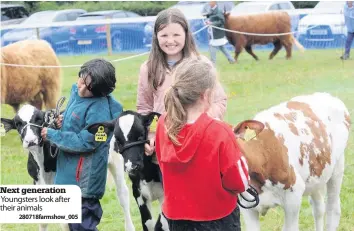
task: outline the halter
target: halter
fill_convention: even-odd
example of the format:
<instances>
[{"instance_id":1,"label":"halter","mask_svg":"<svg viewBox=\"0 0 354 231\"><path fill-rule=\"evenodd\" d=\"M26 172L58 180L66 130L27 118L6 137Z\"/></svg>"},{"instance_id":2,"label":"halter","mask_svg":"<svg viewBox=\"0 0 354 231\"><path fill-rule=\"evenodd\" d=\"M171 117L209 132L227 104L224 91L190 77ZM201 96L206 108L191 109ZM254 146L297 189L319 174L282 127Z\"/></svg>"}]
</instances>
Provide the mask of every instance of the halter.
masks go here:
<instances>
[{"instance_id":1,"label":"halter","mask_svg":"<svg viewBox=\"0 0 354 231\"><path fill-rule=\"evenodd\" d=\"M118 150L122 155L123 153L123 152L132 147L147 143L149 143L149 140L142 140L140 141L132 142L128 144L122 146L118 146Z\"/></svg>"},{"instance_id":2,"label":"halter","mask_svg":"<svg viewBox=\"0 0 354 231\"><path fill-rule=\"evenodd\" d=\"M255 188L251 185L249 185L249 187L246 191L251 195L254 197L254 198L250 200L246 198L242 195L242 193L238 194L242 197L242 199L248 202L253 202L255 203L249 206L246 206L241 203L239 199L238 202L239 206L240 206L245 209L250 209L256 207L259 203L259 198L258 193Z\"/></svg>"}]
</instances>

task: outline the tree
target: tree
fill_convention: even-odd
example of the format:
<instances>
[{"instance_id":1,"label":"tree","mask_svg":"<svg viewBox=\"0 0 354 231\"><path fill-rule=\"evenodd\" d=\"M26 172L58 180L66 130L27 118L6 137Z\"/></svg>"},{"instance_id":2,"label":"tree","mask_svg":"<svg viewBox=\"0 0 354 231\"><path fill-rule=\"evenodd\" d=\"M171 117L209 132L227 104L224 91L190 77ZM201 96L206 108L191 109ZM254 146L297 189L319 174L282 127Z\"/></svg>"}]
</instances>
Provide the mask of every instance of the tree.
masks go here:
<instances>
[{"instance_id":1,"label":"tree","mask_svg":"<svg viewBox=\"0 0 354 231\"><path fill-rule=\"evenodd\" d=\"M30 12L28 13L32 13L35 12L38 8L38 4L39 6L38 2L34 1L24 1L24 4L25 8Z\"/></svg>"},{"instance_id":2,"label":"tree","mask_svg":"<svg viewBox=\"0 0 354 231\"><path fill-rule=\"evenodd\" d=\"M314 8L315 6L316 4L317 6L318 1L292 1L292 2L296 9L310 8Z\"/></svg>"}]
</instances>

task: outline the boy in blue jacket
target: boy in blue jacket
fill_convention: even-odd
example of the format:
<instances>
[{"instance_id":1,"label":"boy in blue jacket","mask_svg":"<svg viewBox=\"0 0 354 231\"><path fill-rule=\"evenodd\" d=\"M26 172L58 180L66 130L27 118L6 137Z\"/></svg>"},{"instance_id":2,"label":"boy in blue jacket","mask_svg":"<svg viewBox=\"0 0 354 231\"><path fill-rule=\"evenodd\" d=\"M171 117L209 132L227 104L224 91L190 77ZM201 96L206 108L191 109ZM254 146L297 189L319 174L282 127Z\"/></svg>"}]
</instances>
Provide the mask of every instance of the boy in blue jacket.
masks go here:
<instances>
[{"instance_id":1,"label":"boy in blue jacket","mask_svg":"<svg viewBox=\"0 0 354 231\"><path fill-rule=\"evenodd\" d=\"M43 128L41 133L43 138L48 140L56 145L59 149L57 160L57 170L54 183L61 185L77 185L81 188L82 196L82 224L69 224L70 230L97 230L96 226L99 224L103 212L99 200L103 197L106 183L109 145L112 134L106 134L106 139L97 139L94 134L89 133L85 128L91 124L114 119L122 112L122 106L109 95L115 88L116 79L114 66L110 63L102 59L94 59L85 63L80 69L78 82L72 86L70 98L63 117L62 125L60 130L56 130L48 128Z\"/></svg>"}]
</instances>

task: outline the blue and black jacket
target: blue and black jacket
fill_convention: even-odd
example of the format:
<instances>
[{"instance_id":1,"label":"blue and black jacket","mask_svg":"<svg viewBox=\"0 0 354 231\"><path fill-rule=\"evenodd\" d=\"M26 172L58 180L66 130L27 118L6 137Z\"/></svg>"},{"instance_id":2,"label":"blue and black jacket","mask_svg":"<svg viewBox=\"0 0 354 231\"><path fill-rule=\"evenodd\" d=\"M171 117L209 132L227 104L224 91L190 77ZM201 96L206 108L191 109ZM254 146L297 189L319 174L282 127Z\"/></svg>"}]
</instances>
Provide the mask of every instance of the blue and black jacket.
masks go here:
<instances>
[{"instance_id":1,"label":"blue and black jacket","mask_svg":"<svg viewBox=\"0 0 354 231\"><path fill-rule=\"evenodd\" d=\"M101 142L95 141L95 135L88 132L85 128L91 124L111 120L117 117L122 111L122 105L115 100L111 96L101 97L81 98L78 94L78 89L75 83L72 88L70 98L64 114L63 123L60 130L56 130L48 128L47 137L48 140L58 146L59 150L57 161L57 171L54 183L57 184L78 185L81 189L83 198L94 198L101 199L105 190L107 171L109 145L112 134L107 134L107 142Z\"/></svg>"}]
</instances>

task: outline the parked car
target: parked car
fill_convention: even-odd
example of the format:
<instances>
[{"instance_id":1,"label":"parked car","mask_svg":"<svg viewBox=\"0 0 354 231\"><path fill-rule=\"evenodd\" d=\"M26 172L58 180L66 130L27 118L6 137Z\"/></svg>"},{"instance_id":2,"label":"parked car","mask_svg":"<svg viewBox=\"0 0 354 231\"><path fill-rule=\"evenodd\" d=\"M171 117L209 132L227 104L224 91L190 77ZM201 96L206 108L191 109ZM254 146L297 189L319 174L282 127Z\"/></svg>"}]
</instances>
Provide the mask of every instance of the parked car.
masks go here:
<instances>
[{"instance_id":1,"label":"parked car","mask_svg":"<svg viewBox=\"0 0 354 231\"><path fill-rule=\"evenodd\" d=\"M281 10L291 10L295 9L294 5L289 1L272 1L268 2L264 1L249 1L247 2L242 2L238 4L232 9L231 14L234 15L252 14L268 12L268 11Z\"/></svg>"},{"instance_id":2,"label":"parked car","mask_svg":"<svg viewBox=\"0 0 354 231\"><path fill-rule=\"evenodd\" d=\"M2 4L0 5L1 11L1 27L7 26L9 25L18 24L25 20L29 15L28 11L21 5L9 4ZM1 33L0 36L1 36L10 30L11 29L1 29Z\"/></svg>"},{"instance_id":3,"label":"parked car","mask_svg":"<svg viewBox=\"0 0 354 231\"><path fill-rule=\"evenodd\" d=\"M89 23L86 25L80 25L71 27L70 30L71 35L70 42L71 47L75 52L100 51L107 48L107 25L103 24L97 25L90 25ZM130 22L118 23L110 24L110 29L112 48L114 51L133 50L144 48L144 27L147 22L138 22L134 23ZM84 14L77 18L77 21L94 21L96 22L105 19L130 18L140 18L141 16L133 12L120 10L111 10L109 11L97 11Z\"/></svg>"},{"instance_id":4,"label":"parked car","mask_svg":"<svg viewBox=\"0 0 354 231\"><path fill-rule=\"evenodd\" d=\"M7 4L2 4L0 5L1 11L1 26L9 25L12 24L16 24L20 23L28 17L29 15L28 11L21 5Z\"/></svg>"},{"instance_id":5,"label":"parked car","mask_svg":"<svg viewBox=\"0 0 354 231\"><path fill-rule=\"evenodd\" d=\"M296 31L297 29L300 17L298 13L294 13L295 8L291 1L268 1L270 2L265 1L259 2L261 1L250 1L248 2L243 2L238 4L232 9L231 14L232 15L237 15L256 14L263 13L271 11L279 11L279 10L288 12L290 16L291 20L291 29L292 31Z\"/></svg>"},{"instance_id":6,"label":"parked car","mask_svg":"<svg viewBox=\"0 0 354 231\"><path fill-rule=\"evenodd\" d=\"M343 10L345 2L343 1L333 2L321 1L314 7L312 12L308 15L301 19L299 23L299 29L298 38L299 42L303 44L306 48L317 48L338 47L342 47L346 39L347 31L344 20Z\"/></svg>"},{"instance_id":7,"label":"parked car","mask_svg":"<svg viewBox=\"0 0 354 231\"><path fill-rule=\"evenodd\" d=\"M49 11L44 11L38 12L33 14L20 24L25 27L28 25L42 24L45 22L57 22L74 21L80 15L87 12L85 10L79 9L67 9L69 10ZM68 48L69 39L70 35L70 28L66 26L60 27L48 27L39 29L39 35L40 39L47 40L52 46L55 51L64 50ZM12 43L23 40L30 39L37 39L37 34L35 29L31 28L24 28L22 29L14 29L4 34L2 38L2 45L5 46Z\"/></svg>"},{"instance_id":8,"label":"parked car","mask_svg":"<svg viewBox=\"0 0 354 231\"><path fill-rule=\"evenodd\" d=\"M208 12L209 6L208 1L180 1L175 5L171 7L174 8L180 9L188 20L192 31L195 32L199 30L205 26L203 13ZM208 34L207 29L201 31L194 35L195 41L199 47L203 47L208 46ZM144 29L145 35L145 43L147 47L151 47L152 37L153 32L154 22L148 22ZM218 1L217 3L219 8L227 11L231 11L234 6L233 2L229 1Z\"/></svg>"}]
</instances>

